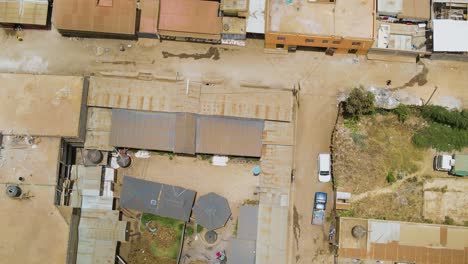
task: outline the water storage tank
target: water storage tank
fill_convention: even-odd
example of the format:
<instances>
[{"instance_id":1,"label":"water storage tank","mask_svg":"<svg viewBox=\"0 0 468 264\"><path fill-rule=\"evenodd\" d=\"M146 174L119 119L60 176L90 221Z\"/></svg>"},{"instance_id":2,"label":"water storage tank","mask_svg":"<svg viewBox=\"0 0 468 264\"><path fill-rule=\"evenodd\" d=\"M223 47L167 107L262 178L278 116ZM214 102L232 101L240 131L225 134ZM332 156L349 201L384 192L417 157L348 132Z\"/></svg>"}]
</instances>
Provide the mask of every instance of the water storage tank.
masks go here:
<instances>
[{"instance_id":1,"label":"water storage tank","mask_svg":"<svg viewBox=\"0 0 468 264\"><path fill-rule=\"evenodd\" d=\"M117 156L117 164L122 168L126 168L130 166L131 164L131 159L129 155L125 154L121 154Z\"/></svg>"},{"instance_id":2,"label":"water storage tank","mask_svg":"<svg viewBox=\"0 0 468 264\"><path fill-rule=\"evenodd\" d=\"M366 235L367 231L364 227L360 225L357 225L352 228L352 235L353 237L358 239L362 238Z\"/></svg>"},{"instance_id":3,"label":"water storage tank","mask_svg":"<svg viewBox=\"0 0 468 264\"><path fill-rule=\"evenodd\" d=\"M87 150L87 152L86 156L89 161L94 164L98 164L102 162L103 158L103 155L101 151L99 150Z\"/></svg>"},{"instance_id":4,"label":"water storage tank","mask_svg":"<svg viewBox=\"0 0 468 264\"><path fill-rule=\"evenodd\" d=\"M6 193L9 197L14 198L19 198L22 192L20 187L16 185L9 185L8 187L7 185Z\"/></svg>"}]
</instances>

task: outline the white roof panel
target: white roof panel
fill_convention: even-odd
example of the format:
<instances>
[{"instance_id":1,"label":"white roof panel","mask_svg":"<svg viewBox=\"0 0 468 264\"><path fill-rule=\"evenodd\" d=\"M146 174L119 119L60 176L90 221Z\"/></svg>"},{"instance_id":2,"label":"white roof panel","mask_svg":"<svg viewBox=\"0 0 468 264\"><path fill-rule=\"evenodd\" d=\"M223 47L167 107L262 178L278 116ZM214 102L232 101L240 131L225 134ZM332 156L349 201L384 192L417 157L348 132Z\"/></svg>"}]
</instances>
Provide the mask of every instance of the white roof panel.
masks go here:
<instances>
[{"instance_id":1,"label":"white roof panel","mask_svg":"<svg viewBox=\"0 0 468 264\"><path fill-rule=\"evenodd\" d=\"M265 34L265 8L266 4L265 0L250 0L249 3L249 14L247 18L246 32L251 33L256 33Z\"/></svg>"},{"instance_id":2,"label":"white roof panel","mask_svg":"<svg viewBox=\"0 0 468 264\"><path fill-rule=\"evenodd\" d=\"M434 44L433 50L436 51L461 52L468 52L468 21L437 19L439 20L433 20Z\"/></svg>"}]
</instances>

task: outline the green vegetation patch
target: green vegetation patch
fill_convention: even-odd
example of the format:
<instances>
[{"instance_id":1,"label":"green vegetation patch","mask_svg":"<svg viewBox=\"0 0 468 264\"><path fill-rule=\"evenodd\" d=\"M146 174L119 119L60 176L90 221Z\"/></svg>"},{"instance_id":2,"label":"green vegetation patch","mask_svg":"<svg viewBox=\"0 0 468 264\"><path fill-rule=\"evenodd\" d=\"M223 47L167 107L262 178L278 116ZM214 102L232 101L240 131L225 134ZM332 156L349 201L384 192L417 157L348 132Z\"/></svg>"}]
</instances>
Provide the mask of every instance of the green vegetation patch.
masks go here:
<instances>
[{"instance_id":1,"label":"green vegetation patch","mask_svg":"<svg viewBox=\"0 0 468 264\"><path fill-rule=\"evenodd\" d=\"M178 220L163 217L147 213L143 213L141 220L141 227L140 229L144 232L148 232L151 237L151 240L148 244L149 250L155 257L171 259L177 259L180 244L181 240L184 223ZM191 232L187 227L186 232ZM156 230L152 233L150 229ZM193 227L191 231L193 235ZM148 225L149 227L145 226Z\"/></svg>"}]
</instances>

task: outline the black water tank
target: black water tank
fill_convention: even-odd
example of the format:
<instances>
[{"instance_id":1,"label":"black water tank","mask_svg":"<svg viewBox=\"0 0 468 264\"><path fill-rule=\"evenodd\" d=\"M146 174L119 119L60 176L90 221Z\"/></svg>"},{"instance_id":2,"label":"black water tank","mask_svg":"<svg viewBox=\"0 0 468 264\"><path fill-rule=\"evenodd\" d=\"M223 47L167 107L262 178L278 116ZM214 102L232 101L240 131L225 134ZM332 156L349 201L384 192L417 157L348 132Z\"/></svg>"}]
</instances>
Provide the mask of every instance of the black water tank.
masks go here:
<instances>
[{"instance_id":1,"label":"black water tank","mask_svg":"<svg viewBox=\"0 0 468 264\"><path fill-rule=\"evenodd\" d=\"M6 190L6 193L9 197L14 198L20 197L22 191L20 187L16 185L9 185Z\"/></svg>"}]
</instances>

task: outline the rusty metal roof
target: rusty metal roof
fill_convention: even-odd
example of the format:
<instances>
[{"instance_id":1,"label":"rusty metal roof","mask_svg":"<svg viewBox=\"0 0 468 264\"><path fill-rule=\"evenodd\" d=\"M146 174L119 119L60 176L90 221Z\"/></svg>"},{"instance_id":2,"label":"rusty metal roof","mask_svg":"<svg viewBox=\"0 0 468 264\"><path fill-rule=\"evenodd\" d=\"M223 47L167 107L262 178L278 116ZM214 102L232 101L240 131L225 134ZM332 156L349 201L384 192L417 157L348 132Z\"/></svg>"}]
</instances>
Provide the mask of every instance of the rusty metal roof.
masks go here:
<instances>
[{"instance_id":1,"label":"rusty metal roof","mask_svg":"<svg viewBox=\"0 0 468 264\"><path fill-rule=\"evenodd\" d=\"M221 34L221 19L218 15L219 6L219 2L212 1L190 0L160 0L159 30L182 32L187 32L207 34Z\"/></svg>"},{"instance_id":2,"label":"rusty metal roof","mask_svg":"<svg viewBox=\"0 0 468 264\"><path fill-rule=\"evenodd\" d=\"M196 152L200 153L219 154L224 155L245 156L260 157L262 148L262 137L264 124L263 120L232 118L205 116L198 116L197 123Z\"/></svg>"},{"instance_id":3,"label":"rusty metal roof","mask_svg":"<svg viewBox=\"0 0 468 264\"><path fill-rule=\"evenodd\" d=\"M187 113L174 113L148 112L118 109L112 109L112 125L110 139L111 146L167 151L190 154L200 153L224 155L260 157L262 148L262 137L264 120L205 116Z\"/></svg>"},{"instance_id":4,"label":"rusty metal roof","mask_svg":"<svg viewBox=\"0 0 468 264\"><path fill-rule=\"evenodd\" d=\"M59 1L54 1L53 10L53 23L55 27L61 30L67 30L91 32L110 33L116 34L133 35L135 32L136 16L136 0L113 0L110 7L106 1L101 4L95 0L61 0Z\"/></svg>"}]
</instances>

